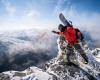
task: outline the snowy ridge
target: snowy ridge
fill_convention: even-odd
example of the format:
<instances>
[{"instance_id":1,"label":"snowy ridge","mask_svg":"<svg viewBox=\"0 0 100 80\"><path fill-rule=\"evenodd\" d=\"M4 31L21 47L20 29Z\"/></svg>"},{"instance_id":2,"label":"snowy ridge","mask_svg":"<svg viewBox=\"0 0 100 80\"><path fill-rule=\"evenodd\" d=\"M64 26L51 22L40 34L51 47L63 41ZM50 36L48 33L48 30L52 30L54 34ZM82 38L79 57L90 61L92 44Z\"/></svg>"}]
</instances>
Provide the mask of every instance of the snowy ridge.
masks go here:
<instances>
[{"instance_id":1,"label":"snowy ridge","mask_svg":"<svg viewBox=\"0 0 100 80\"><path fill-rule=\"evenodd\" d=\"M67 64L63 62L61 62L58 60L56 59L58 58L54 58L48 62L44 64L42 69L35 67L30 67L27 69L23 71L9 71L1 73L0 74L0 80L100 80L100 62L97 61L95 57L99 55L99 53L95 53L98 54L94 56L93 53L96 51L91 50L93 51L88 50L88 52L92 52L87 54L87 55L89 59L89 63L88 65L84 64L83 64L80 60L78 65L76 64L70 63L72 64Z\"/></svg>"},{"instance_id":2,"label":"snowy ridge","mask_svg":"<svg viewBox=\"0 0 100 80\"><path fill-rule=\"evenodd\" d=\"M36 67L31 67L23 71L7 71L7 72L4 72L2 74L0 74L0 80L4 79L3 80L52 80L52 76L47 73ZM3 79L4 76L6 77ZM2 75L2 76L1 76ZM6 75L6 76L5 75Z\"/></svg>"},{"instance_id":3,"label":"snowy ridge","mask_svg":"<svg viewBox=\"0 0 100 80\"><path fill-rule=\"evenodd\" d=\"M100 80L100 62L97 61L96 56L100 55L99 54L100 49L99 51L98 49L98 54L97 51L93 50L92 51L90 50L85 50L87 53L88 59L89 57L89 61L88 65L84 64L83 64L81 60L82 60L80 56L78 54L77 58L78 56L78 62L80 63L76 64L72 64L71 62L70 66L68 63L68 65L65 63L59 61L57 62L56 58L51 60L50 62L45 65L49 68L46 69L48 73L51 73L53 75L57 75L57 77L58 79L56 80L67 80L65 79L70 80ZM93 55L95 51L96 55L97 53L98 55L93 56L95 55Z\"/></svg>"}]
</instances>

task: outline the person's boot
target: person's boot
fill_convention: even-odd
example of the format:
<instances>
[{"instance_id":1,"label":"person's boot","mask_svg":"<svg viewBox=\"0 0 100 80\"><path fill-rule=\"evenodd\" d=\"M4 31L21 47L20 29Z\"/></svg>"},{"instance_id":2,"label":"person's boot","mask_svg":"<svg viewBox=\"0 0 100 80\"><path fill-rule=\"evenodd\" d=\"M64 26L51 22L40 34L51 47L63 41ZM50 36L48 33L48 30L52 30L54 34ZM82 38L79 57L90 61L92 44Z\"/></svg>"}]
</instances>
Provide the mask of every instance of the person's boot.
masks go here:
<instances>
[{"instance_id":1,"label":"person's boot","mask_svg":"<svg viewBox=\"0 0 100 80\"><path fill-rule=\"evenodd\" d=\"M84 57L84 62L82 63L87 64L88 64L88 57L84 54L82 54L83 59Z\"/></svg>"},{"instance_id":2,"label":"person's boot","mask_svg":"<svg viewBox=\"0 0 100 80\"><path fill-rule=\"evenodd\" d=\"M85 64L89 64L88 63L85 59L83 63Z\"/></svg>"}]
</instances>

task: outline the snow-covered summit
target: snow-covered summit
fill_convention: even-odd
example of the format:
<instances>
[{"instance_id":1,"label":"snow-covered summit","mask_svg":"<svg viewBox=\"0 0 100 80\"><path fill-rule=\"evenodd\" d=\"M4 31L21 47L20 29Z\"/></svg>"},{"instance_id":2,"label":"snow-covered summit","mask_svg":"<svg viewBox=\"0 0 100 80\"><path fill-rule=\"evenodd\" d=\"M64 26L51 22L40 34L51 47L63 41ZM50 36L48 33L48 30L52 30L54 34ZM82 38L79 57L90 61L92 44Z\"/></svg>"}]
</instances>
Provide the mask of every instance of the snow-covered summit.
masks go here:
<instances>
[{"instance_id":1,"label":"snow-covered summit","mask_svg":"<svg viewBox=\"0 0 100 80\"><path fill-rule=\"evenodd\" d=\"M67 64L63 62L61 62L58 60L56 59L58 58L53 58L53 59L46 63L42 66L42 69L35 67L30 67L27 69L23 71L9 71L1 73L0 74L0 80L100 80L100 62L98 62L93 54L90 54L93 53L95 50L93 52L93 50L89 52L92 52L87 54L87 55L89 59L89 64L87 64L89 65L83 64L80 60L78 64L74 64L74 63ZM97 54L99 54L98 52Z\"/></svg>"},{"instance_id":2,"label":"snow-covered summit","mask_svg":"<svg viewBox=\"0 0 100 80\"><path fill-rule=\"evenodd\" d=\"M51 75L50 75L47 73L36 67L29 67L29 68L23 71L10 71L4 72L0 74L0 80L53 80Z\"/></svg>"}]
</instances>

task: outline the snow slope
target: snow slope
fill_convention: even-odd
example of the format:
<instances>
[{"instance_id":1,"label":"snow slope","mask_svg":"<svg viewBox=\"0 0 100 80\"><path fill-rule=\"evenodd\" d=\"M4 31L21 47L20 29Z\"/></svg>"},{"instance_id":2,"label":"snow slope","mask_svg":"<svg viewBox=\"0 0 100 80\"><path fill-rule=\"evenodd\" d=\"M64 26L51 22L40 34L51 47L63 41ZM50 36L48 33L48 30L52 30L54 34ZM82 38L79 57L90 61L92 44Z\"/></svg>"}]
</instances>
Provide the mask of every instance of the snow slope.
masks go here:
<instances>
[{"instance_id":1,"label":"snow slope","mask_svg":"<svg viewBox=\"0 0 100 80\"><path fill-rule=\"evenodd\" d=\"M0 74L0 80L52 80L52 76L45 72L43 71L42 70L36 67L31 67L23 71L7 71L7 72L4 72L2 74ZM5 79L4 78L5 75L6 75ZM3 76L1 76L3 74ZM9 77L8 76L9 76ZM8 77L8 78L7 77ZM7 78L7 79L6 79Z\"/></svg>"}]
</instances>

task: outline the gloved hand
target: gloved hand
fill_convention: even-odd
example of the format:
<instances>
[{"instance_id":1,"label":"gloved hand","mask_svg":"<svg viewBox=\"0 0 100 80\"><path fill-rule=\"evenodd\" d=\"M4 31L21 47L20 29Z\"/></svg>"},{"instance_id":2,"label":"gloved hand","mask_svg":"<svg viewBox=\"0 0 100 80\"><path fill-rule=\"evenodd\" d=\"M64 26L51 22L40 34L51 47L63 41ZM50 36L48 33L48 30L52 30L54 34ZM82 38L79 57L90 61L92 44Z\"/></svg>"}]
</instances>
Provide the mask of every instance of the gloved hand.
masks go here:
<instances>
[{"instance_id":1,"label":"gloved hand","mask_svg":"<svg viewBox=\"0 0 100 80\"><path fill-rule=\"evenodd\" d=\"M86 42L84 41L86 40L82 40L81 42L83 47L85 48L83 49L88 49L88 46Z\"/></svg>"},{"instance_id":2,"label":"gloved hand","mask_svg":"<svg viewBox=\"0 0 100 80\"><path fill-rule=\"evenodd\" d=\"M56 33L56 31L51 31L54 33Z\"/></svg>"},{"instance_id":3,"label":"gloved hand","mask_svg":"<svg viewBox=\"0 0 100 80\"><path fill-rule=\"evenodd\" d=\"M86 44L85 40L82 40L82 42L81 40L82 46L86 45Z\"/></svg>"}]
</instances>

